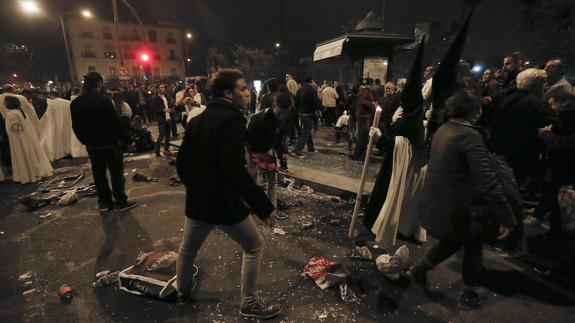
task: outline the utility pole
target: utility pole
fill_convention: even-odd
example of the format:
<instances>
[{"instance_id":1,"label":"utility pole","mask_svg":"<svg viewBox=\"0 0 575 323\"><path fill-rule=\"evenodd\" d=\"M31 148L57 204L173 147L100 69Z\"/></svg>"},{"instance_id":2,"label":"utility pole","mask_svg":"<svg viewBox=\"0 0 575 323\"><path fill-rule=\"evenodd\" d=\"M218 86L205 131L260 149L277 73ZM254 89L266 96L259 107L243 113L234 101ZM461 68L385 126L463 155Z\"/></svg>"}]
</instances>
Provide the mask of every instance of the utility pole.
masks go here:
<instances>
[{"instance_id":1,"label":"utility pole","mask_svg":"<svg viewBox=\"0 0 575 323\"><path fill-rule=\"evenodd\" d=\"M117 0L112 0L113 11L114 21L116 31L117 43L119 51L120 59L120 66L124 68L124 58L122 44L120 30L118 14L117 5Z\"/></svg>"},{"instance_id":2,"label":"utility pole","mask_svg":"<svg viewBox=\"0 0 575 323\"><path fill-rule=\"evenodd\" d=\"M382 0L382 8L381 17L382 23L385 21L386 1L387 0Z\"/></svg>"}]
</instances>

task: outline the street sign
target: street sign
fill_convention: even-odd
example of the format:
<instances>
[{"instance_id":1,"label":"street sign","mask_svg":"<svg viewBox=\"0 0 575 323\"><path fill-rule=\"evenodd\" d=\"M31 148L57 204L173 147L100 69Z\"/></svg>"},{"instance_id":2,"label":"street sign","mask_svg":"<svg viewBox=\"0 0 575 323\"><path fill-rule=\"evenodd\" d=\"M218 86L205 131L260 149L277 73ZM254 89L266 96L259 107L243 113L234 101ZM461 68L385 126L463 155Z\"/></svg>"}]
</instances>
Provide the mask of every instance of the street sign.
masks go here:
<instances>
[{"instance_id":1,"label":"street sign","mask_svg":"<svg viewBox=\"0 0 575 323\"><path fill-rule=\"evenodd\" d=\"M118 73L120 79L124 80L129 79L129 72L127 67L123 66L119 68Z\"/></svg>"}]
</instances>

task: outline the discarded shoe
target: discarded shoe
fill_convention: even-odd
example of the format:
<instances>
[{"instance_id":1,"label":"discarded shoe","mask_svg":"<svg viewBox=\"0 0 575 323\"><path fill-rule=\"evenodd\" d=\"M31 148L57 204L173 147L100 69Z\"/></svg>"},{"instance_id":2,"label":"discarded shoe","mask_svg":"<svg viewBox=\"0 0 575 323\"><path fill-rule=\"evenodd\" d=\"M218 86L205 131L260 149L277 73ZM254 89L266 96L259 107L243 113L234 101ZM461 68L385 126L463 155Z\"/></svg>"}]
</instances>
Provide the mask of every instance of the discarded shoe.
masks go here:
<instances>
[{"instance_id":1,"label":"discarded shoe","mask_svg":"<svg viewBox=\"0 0 575 323\"><path fill-rule=\"evenodd\" d=\"M156 178L151 178L146 176L139 173L137 173L133 175L132 179L136 182L158 182L158 179Z\"/></svg>"}]
</instances>

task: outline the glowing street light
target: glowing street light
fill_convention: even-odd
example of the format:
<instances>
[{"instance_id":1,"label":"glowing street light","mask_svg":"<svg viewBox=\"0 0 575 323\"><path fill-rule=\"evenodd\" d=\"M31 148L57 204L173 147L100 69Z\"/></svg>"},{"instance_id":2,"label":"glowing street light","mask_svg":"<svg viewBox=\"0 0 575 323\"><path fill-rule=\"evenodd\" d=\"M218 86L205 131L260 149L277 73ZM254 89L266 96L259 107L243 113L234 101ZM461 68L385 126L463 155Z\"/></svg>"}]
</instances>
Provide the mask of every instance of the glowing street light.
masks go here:
<instances>
[{"instance_id":1,"label":"glowing street light","mask_svg":"<svg viewBox=\"0 0 575 323\"><path fill-rule=\"evenodd\" d=\"M21 1L20 4L22 11L24 11L26 13L32 14L36 14L41 12L41 10L37 2L29 0L25 1Z\"/></svg>"},{"instance_id":2,"label":"glowing street light","mask_svg":"<svg viewBox=\"0 0 575 323\"><path fill-rule=\"evenodd\" d=\"M188 32L186 35L187 40L188 39L192 39L193 38L193 34Z\"/></svg>"},{"instance_id":3,"label":"glowing street light","mask_svg":"<svg viewBox=\"0 0 575 323\"><path fill-rule=\"evenodd\" d=\"M187 58L187 62L191 62L191 58Z\"/></svg>"},{"instance_id":4,"label":"glowing street light","mask_svg":"<svg viewBox=\"0 0 575 323\"><path fill-rule=\"evenodd\" d=\"M144 53L140 55L140 57L143 62L148 62L150 58L148 54Z\"/></svg>"},{"instance_id":5,"label":"glowing street light","mask_svg":"<svg viewBox=\"0 0 575 323\"><path fill-rule=\"evenodd\" d=\"M17 73L13 73L12 76L14 79L17 79L19 75Z\"/></svg>"},{"instance_id":6,"label":"glowing street light","mask_svg":"<svg viewBox=\"0 0 575 323\"><path fill-rule=\"evenodd\" d=\"M89 10L84 9L84 10L81 11L82 16L85 18L92 18L93 16L92 12Z\"/></svg>"},{"instance_id":7,"label":"glowing street light","mask_svg":"<svg viewBox=\"0 0 575 323\"><path fill-rule=\"evenodd\" d=\"M281 47L281 43L277 42L276 41L275 46L276 48L280 48Z\"/></svg>"}]
</instances>

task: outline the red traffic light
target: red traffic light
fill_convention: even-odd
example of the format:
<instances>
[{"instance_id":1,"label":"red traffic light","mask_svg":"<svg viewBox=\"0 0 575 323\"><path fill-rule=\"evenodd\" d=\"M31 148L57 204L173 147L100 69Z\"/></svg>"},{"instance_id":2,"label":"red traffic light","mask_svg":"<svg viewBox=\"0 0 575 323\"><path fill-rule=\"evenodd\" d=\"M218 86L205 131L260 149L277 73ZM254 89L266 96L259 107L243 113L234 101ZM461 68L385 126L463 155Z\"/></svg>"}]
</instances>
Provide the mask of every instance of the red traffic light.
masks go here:
<instances>
[{"instance_id":1,"label":"red traffic light","mask_svg":"<svg viewBox=\"0 0 575 323\"><path fill-rule=\"evenodd\" d=\"M146 53L142 53L140 56L141 61L146 62L148 62L150 60L150 56Z\"/></svg>"},{"instance_id":2,"label":"red traffic light","mask_svg":"<svg viewBox=\"0 0 575 323\"><path fill-rule=\"evenodd\" d=\"M13 73L12 76L14 79L18 78L18 74L17 73Z\"/></svg>"}]
</instances>

